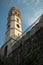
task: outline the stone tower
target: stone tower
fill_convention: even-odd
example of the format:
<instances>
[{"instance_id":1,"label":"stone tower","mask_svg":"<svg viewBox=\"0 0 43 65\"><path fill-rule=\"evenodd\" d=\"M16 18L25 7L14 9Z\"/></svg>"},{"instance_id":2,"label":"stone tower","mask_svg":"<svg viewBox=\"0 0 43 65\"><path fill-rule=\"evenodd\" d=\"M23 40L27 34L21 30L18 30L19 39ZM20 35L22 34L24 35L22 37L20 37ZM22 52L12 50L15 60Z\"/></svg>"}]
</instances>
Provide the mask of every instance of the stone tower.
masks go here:
<instances>
[{"instance_id":1,"label":"stone tower","mask_svg":"<svg viewBox=\"0 0 43 65\"><path fill-rule=\"evenodd\" d=\"M16 39L18 36L19 38L22 33L21 20L21 16L20 12L16 7L12 7L8 14L8 20L6 33L5 38L5 43L7 41L11 38L15 39L16 41Z\"/></svg>"},{"instance_id":2,"label":"stone tower","mask_svg":"<svg viewBox=\"0 0 43 65\"><path fill-rule=\"evenodd\" d=\"M13 45L14 45L16 41L22 37L22 33L21 20L21 16L20 12L16 7L12 7L9 12L8 15L8 19L6 31L5 36L4 46L3 44L2 49L2 55L6 56L10 55L8 54L11 53Z\"/></svg>"}]
</instances>

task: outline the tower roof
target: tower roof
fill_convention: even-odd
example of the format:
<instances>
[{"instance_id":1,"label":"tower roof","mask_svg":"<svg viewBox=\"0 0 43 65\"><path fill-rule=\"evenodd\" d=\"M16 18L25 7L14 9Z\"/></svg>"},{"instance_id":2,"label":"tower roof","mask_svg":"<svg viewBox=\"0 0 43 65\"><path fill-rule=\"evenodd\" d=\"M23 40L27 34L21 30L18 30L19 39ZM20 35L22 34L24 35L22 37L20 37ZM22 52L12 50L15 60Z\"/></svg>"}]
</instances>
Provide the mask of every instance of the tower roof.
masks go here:
<instances>
[{"instance_id":1,"label":"tower roof","mask_svg":"<svg viewBox=\"0 0 43 65\"><path fill-rule=\"evenodd\" d=\"M20 14L20 11L16 8L18 7L12 7L9 12L12 12L10 11L15 10L19 12Z\"/></svg>"},{"instance_id":2,"label":"tower roof","mask_svg":"<svg viewBox=\"0 0 43 65\"><path fill-rule=\"evenodd\" d=\"M21 12L19 11L20 10L15 7L12 7L9 11L8 15L11 15L14 10L15 13L13 13L14 15L16 12L16 15L18 15L21 19Z\"/></svg>"}]
</instances>

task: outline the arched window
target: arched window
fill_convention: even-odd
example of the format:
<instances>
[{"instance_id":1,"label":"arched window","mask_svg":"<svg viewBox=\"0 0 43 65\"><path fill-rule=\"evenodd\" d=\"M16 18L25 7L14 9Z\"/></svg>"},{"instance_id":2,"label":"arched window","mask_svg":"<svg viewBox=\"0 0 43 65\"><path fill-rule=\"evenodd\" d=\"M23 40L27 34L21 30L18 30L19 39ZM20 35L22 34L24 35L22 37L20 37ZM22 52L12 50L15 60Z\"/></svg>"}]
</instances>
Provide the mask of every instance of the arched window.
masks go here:
<instances>
[{"instance_id":1,"label":"arched window","mask_svg":"<svg viewBox=\"0 0 43 65\"><path fill-rule=\"evenodd\" d=\"M7 29L10 28L10 24L9 23Z\"/></svg>"},{"instance_id":2,"label":"arched window","mask_svg":"<svg viewBox=\"0 0 43 65\"><path fill-rule=\"evenodd\" d=\"M4 52L4 56L7 56L7 52L8 46L6 46Z\"/></svg>"},{"instance_id":3,"label":"arched window","mask_svg":"<svg viewBox=\"0 0 43 65\"><path fill-rule=\"evenodd\" d=\"M19 24L17 24L17 27L20 28Z\"/></svg>"},{"instance_id":4,"label":"arched window","mask_svg":"<svg viewBox=\"0 0 43 65\"><path fill-rule=\"evenodd\" d=\"M19 19L18 18L16 19L19 24Z\"/></svg>"}]
</instances>

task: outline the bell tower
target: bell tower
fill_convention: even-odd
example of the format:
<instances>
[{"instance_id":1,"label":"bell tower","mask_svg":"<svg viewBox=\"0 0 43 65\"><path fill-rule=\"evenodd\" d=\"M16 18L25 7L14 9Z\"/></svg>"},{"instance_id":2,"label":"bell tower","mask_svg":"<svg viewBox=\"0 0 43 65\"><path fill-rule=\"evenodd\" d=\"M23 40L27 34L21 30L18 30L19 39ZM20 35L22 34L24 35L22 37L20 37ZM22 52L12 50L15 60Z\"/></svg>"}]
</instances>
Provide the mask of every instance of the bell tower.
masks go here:
<instances>
[{"instance_id":1,"label":"bell tower","mask_svg":"<svg viewBox=\"0 0 43 65\"><path fill-rule=\"evenodd\" d=\"M12 7L9 12L8 14L8 18L7 27L5 38L5 42L6 42L11 38L15 39L15 41L18 36L19 38L22 33L22 31L21 20L21 16L20 12L16 7Z\"/></svg>"},{"instance_id":2,"label":"bell tower","mask_svg":"<svg viewBox=\"0 0 43 65\"><path fill-rule=\"evenodd\" d=\"M4 45L2 47L2 55L7 56L12 52L13 48L13 46L16 42L16 41L22 37L22 32L21 19L21 14L19 10L15 7L12 7L9 11L8 15L8 19L6 20L8 20L6 29L5 38Z\"/></svg>"}]
</instances>

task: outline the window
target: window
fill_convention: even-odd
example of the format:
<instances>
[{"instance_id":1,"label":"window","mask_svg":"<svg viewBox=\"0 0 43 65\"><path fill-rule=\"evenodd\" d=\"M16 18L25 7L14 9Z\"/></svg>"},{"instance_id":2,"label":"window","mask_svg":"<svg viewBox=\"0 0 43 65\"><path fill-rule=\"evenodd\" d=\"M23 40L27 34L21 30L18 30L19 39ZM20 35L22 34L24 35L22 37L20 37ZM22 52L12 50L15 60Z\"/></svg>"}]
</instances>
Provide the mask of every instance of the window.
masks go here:
<instances>
[{"instance_id":1,"label":"window","mask_svg":"<svg viewBox=\"0 0 43 65\"><path fill-rule=\"evenodd\" d=\"M19 24L17 24L17 27L20 28Z\"/></svg>"},{"instance_id":2,"label":"window","mask_svg":"<svg viewBox=\"0 0 43 65\"><path fill-rule=\"evenodd\" d=\"M19 19L17 17L17 21L19 24Z\"/></svg>"},{"instance_id":3,"label":"window","mask_svg":"<svg viewBox=\"0 0 43 65\"><path fill-rule=\"evenodd\" d=\"M4 52L4 56L7 56L7 52L8 46L6 46Z\"/></svg>"},{"instance_id":4,"label":"window","mask_svg":"<svg viewBox=\"0 0 43 65\"><path fill-rule=\"evenodd\" d=\"M11 27L10 26L9 24L7 28Z\"/></svg>"}]
</instances>

